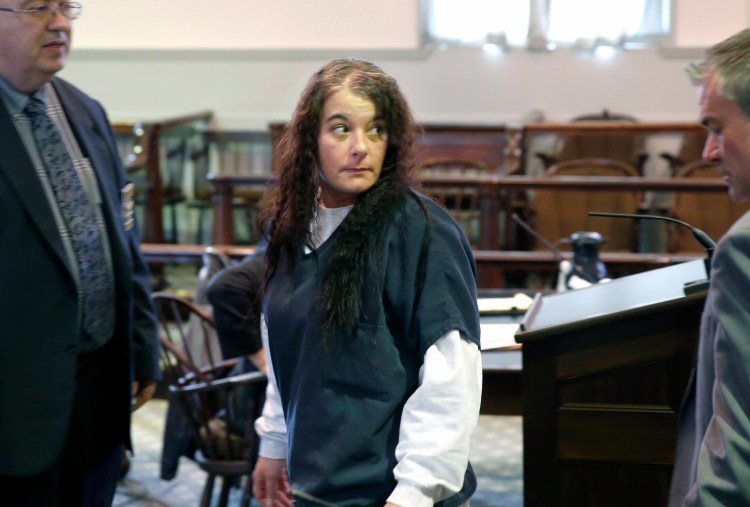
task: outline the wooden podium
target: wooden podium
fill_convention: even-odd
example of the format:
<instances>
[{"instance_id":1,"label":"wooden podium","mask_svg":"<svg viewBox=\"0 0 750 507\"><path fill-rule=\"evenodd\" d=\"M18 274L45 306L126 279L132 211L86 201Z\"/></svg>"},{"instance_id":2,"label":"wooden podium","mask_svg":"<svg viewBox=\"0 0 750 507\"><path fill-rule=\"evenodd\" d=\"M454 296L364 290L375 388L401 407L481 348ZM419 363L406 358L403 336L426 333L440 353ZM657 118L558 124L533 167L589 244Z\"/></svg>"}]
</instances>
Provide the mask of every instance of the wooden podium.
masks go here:
<instances>
[{"instance_id":1,"label":"wooden podium","mask_svg":"<svg viewBox=\"0 0 750 507\"><path fill-rule=\"evenodd\" d=\"M515 337L523 347L524 503L526 507L543 506L639 506L665 506L674 461L678 410L693 365L707 283L690 284L707 279L704 260L696 260L615 280L583 289L536 298Z\"/></svg>"}]
</instances>

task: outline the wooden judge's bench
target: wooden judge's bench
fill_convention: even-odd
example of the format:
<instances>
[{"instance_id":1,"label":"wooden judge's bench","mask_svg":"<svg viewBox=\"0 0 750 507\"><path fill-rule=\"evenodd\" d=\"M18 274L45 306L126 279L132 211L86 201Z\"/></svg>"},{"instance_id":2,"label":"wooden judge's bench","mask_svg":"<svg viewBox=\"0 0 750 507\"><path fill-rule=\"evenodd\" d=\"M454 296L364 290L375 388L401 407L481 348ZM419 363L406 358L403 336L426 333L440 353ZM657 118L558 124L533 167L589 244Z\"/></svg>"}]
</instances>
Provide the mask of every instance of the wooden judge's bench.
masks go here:
<instances>
[{"instance_id":1,"label":"wooden judge's bench","mask_svg":"<svg viewBox=\"0 0 750 507\"><path fill-rule=\"evenodd\" d=\"M524 506L574 506L641 507L666 505L675 452L678 412L694 361L701 315L706 293L706 268L703 260L695 260L626 277L574 291L537 297L526 315L516 338L523 348L523 366Z\"/></svg>"}]
</instances>

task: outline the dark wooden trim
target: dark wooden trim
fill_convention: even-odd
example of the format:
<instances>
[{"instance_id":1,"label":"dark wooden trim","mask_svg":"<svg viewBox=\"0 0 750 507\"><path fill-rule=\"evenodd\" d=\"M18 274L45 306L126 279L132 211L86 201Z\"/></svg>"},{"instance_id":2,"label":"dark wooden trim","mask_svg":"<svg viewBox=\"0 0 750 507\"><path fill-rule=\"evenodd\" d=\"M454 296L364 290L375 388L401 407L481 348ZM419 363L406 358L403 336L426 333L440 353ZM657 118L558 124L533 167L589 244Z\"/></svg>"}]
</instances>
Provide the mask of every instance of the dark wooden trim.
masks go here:
<instances>
[{"instance_id":1,"label":"dark wooden trim","mask_svg":"<svg viewBox=\"0 0 750 507\"><path fill-rule=\"evenodd\" d=\"M692 132L705 132L704 127L696 122L650 122L646 123L634 122L600 121L587 121L585 122L553 123L534 123L528 124L523 127L525 134L553 134L584 133L588 132L593 133L627 132L640 133L669 133Z\"/></svg>"},{"instance_id":2,"label":"dark wooden trim","mask_svg":"<svg viewBox=\"0 0 750 507\"><path fill-rule=\"evenodd\" d=\"M141 246L141 251L147 263L152 264L174 264L189 263L200 264L205 254L209 248L235 259L241 259L251 254L256 250L252 247L241 247L229 245L214 245L210 247L202 245L169 244L159 243L143 243Z\"/></svg>"},{"instance_id":3,"label":"dark wooden trim","mask_svg":"<svg viewBox=\"0 0 750 507\"><path fill-rule=\"evenodd\" d=\"M634 191L685 192L727 192L727 184L721 180L713 178L665 178L657 179L641 177L602 177L568 176L541 178L532 178L524 176L506 176L494 174L467 176L426 176L421 179L421 183L433 186L465 186L477 188L480 193L480 236L478 248L490 250L515 246L508 237L500 239L500 210L505 211L506 221L514 211L514 193L543 188L563 191L578 190L617 191L630 190ZM237 186L251 186L264 187L271 181L269 176L251 176L215 175L210 179L215 189L214 243L233 244L232 202L233 188Z\"/></svg>"}]
</instances>

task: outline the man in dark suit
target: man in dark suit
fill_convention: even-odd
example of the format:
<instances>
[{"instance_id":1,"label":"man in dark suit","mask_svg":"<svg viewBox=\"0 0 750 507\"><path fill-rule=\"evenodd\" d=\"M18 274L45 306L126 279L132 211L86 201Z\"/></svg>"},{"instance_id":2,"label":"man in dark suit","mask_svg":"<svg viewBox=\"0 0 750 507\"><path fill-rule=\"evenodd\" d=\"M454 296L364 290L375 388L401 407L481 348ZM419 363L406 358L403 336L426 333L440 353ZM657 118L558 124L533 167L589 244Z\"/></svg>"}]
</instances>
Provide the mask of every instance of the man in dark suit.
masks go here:
<instances>
[{"instance_id":1,"label":"man in dark suit","mask_svg":"<svg viewBox=\"0 0 750 507\"><path fill-rule=\"evenodd\" d=\"M746 213L732 226L719 242L712 261L709 291L702 320L698 349L696 374L689 387L681 412L677 454L670 495L670 506L737 506L750 504L750 371L750 213ZM750 28L710 48L705 61L693 67L692 75L700 90L700 118L708 133L702 158L720 165L732 199L737 202L750 200Z\"/></svg>"},{"instance_id":2,"label":"man in dark suit","mask_svg":"<svg viewBox=\"0 0 750 507\"><path fill-rule=\"evenodd\" d=\"M132 209L132 190L118 155L114 136L102 106L54 74L63 68L69 49L72 20L80 14L81 4L53 1L0 0L0 495L14 499L14 505L61 506L112 505L123 449L130 446L130 412L152 396L159 376L156 326L150 299L149 274L141 255Z\"/></svg>"}]
</instances>

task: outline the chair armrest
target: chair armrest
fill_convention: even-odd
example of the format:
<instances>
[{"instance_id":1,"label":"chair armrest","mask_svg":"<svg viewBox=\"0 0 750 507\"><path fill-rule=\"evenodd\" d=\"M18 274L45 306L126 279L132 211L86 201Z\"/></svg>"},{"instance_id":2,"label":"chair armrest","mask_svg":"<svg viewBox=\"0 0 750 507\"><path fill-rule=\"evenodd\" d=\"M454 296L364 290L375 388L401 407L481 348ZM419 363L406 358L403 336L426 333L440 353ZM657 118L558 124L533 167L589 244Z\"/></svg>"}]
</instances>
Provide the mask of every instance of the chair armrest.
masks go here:
<instances>
[{"instance_id":1,"label":"chair armrest","mask_svg":"<svg viewBox=\"0 0 750 507\"><path fill-rule=\"evenodd\" d=\"M234 368L239 362L239 358L232 358L217 362L213 367L209 366L204 366L200 368L200 371L205 374L211 374L215 379L217 376L217 374L221 374L226 371L227 372Z\"/></svg>"},{"instance_id":2,"label":"chair armrest","mask_svg":"<svg viewBox=\"0 0 750 507\"><path fill-rule=\"evenodd\" d=\"M170 392L177 393L197 393L210 392L223 389L231 388L235 386L266 382L267 378L265 374L261 372L250 372L242 374L231 376L209 382L200 382L188 385L179 385L173 384L169 386Z\"/></svg>"}]
</instances>

